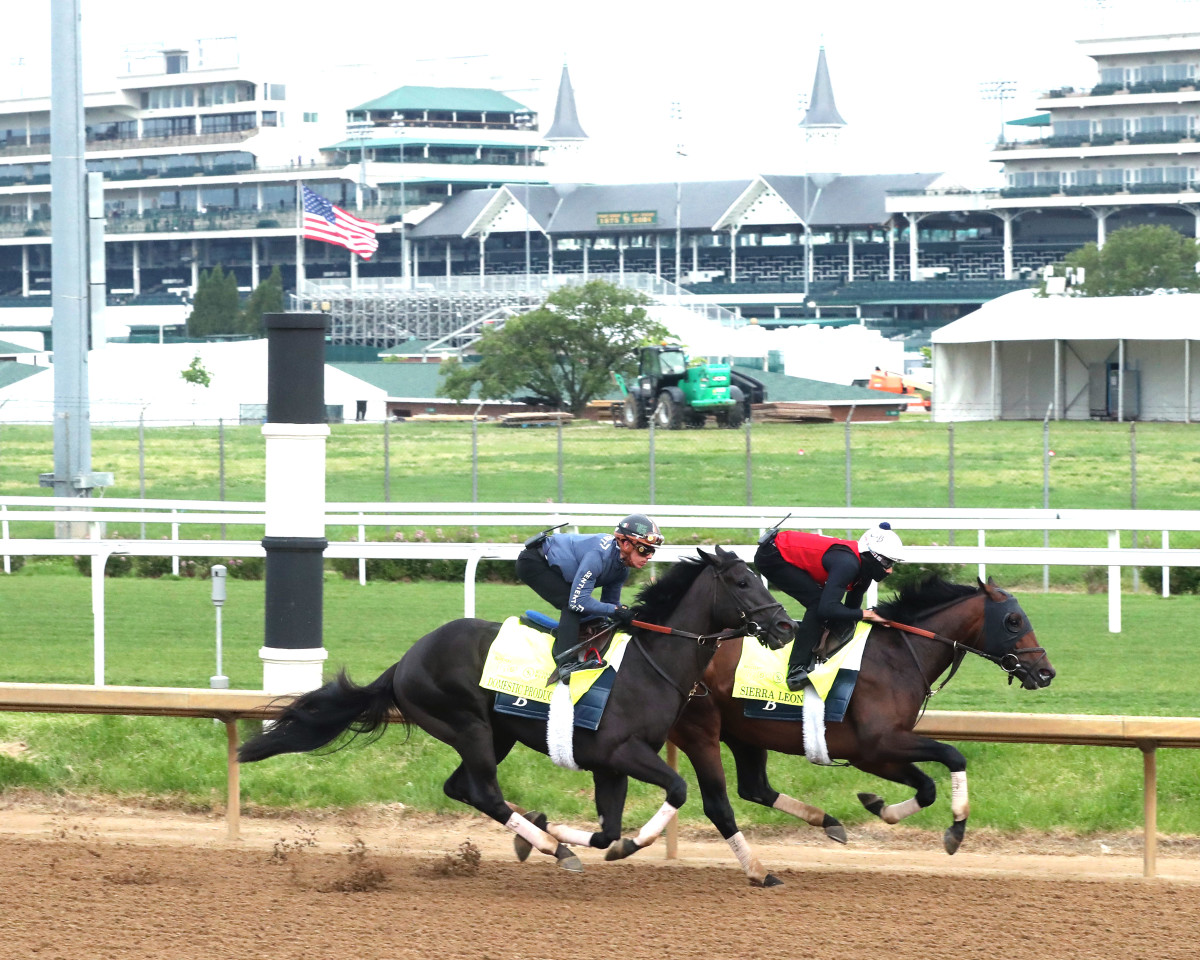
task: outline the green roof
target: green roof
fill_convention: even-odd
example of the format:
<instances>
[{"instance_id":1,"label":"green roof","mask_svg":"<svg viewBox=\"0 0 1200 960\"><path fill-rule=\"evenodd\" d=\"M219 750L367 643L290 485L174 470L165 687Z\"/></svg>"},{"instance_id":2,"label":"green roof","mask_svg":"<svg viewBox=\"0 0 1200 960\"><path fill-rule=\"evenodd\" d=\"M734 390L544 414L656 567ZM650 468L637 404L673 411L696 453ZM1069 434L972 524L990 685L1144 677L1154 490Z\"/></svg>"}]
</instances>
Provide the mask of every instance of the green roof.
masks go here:
<instances>
[{"instance_id":1,"label":"green roof","mask_svg":"<svg viewBox=\"0 0 1200 960\"><path fill-rule=\"evenodd\" d=\"M0 354L31 353L35 353L39 351L13 343L8 341L0 340Z\"/></svg>"},{"instance_id":2,"label":"green roof","mask_svg":"<svg viewBox=\"0 0 1200 960\"><path fill-rule=\"evenodd\" d=\"M838 384L796 377L735 365L735 371L760 381L766 390L766 399L770 402L782 402L847 403L888 400L899 403L906 402L894 394L850 385Z\"/></svg>"},{"instance_id":3,"label":"green roof","mask_svg":"<svg viewBox=\"0 0 1200 960\"><path fill-rule=\"evenodd\" d=\"M404 86L351 109L358 111L410 110L463 111L481 111L501 113L527 112L528 108L507 96L494 90L475 88Z\"/></svg>"},{"instance_id":4,"label":"green roof","mask_svg":"<svg viewBox=\"0 0 1200 960\"><path fill-rule=\"evenodd\" d=\"M1039 114L1006 122L1006 125L1041 126L1051 126L1051 118L1049 113L1041 113Z\"/></svg>"},{"instance_id":5,"label":"green roof","mask_svg":"<svg viewBox=\"0 0 1200 960\"><path fill-rule=\"evenodd\" d=\"M39 366L17 362L2 362L0 366L0 387L7 386L39 373L43 373L50 369L49 367Z\"/></svg>"}]
</instances>

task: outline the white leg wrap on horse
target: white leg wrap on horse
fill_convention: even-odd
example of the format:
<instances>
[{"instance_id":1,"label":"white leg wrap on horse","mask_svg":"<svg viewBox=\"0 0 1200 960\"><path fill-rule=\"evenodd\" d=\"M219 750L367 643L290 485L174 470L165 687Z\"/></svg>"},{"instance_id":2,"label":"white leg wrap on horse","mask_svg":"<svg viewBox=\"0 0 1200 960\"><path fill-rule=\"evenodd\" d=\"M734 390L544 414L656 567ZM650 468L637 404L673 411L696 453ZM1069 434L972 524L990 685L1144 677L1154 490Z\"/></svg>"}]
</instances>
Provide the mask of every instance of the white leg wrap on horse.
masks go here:
<instances>
[{"instance_id":1,"label":"white leg wrap on horse","mask_svg":"<svg viewBox=\"0 0 1200 960\"><path fill-rule=\"evenodd\" d=\"M754 862L755 858L751 848L740 831L727 839L727 842L731 848L745 872L749 873Z\"/></svg>"},{"instance_id":2,"label":"white leg wrap on horse","mask_svg":"<svg viewBox=\"0 0 1200 960\"><path fill-rule=\"evenodd\" d=\"M590 846L593 833L569 826L565 824L548 824L547 831L563 843L575 846Z\"/></svg>"},{"instance_id":3,"label":"white leg wrap on horse","mask_svg":"<svg viewBox=\"0 0 1200 960\"><path fill-rule=\"evenodd\" d=\"M633 841L640 847L644 847L654 842L661 834L671 820L677 813L678 809L665 802L659 810L641 829Z\"/></svg>"},{"instance_id":4,"label":"white leg wrap on horse","mask_svg":"<svg viewBox=\"0 0 1200 960\"><path fill-rule=\"evenodd\" d=\"M507 828L526 840L536 849L545 854L553 855L557 848L557 842L544 831L538 828L524 817L514 812L505 824Z\"/></svg>"},{"instance_id":5,"label":"white leg wrap on horse","mask_svg":"<svg viewBox=\"0 0 1200 960\"><path fill-rule=\"evenodd\" d=\"M951 773L951 785L952 789L951 802L953 820L958 821L967 819L969 812L969 804L967 775L965 770Z\"/></svg>"},{"instance_id":6,"label":"white leg wrap on horse","mask_svg":"<svg viewBox=\"0 0 1200 960\"><path fill-rule=\"evenodd\" d=\"M824 822L824 811L784 794L779 794L772 807L804 821L813 826L822 826Z\"/></svg>"},{"instance_id":7,"label":"white leg wrap on horse","mask_svg":"<svg viewBox=\"0 0 1200 960\"><path fill-rule=\"evenodd\" d=\"M880 812L881 819L890 824L894 824L920 811L921 807L915 797L901 803L888 805L883 808Z\"/></svg>"}]
</instances>

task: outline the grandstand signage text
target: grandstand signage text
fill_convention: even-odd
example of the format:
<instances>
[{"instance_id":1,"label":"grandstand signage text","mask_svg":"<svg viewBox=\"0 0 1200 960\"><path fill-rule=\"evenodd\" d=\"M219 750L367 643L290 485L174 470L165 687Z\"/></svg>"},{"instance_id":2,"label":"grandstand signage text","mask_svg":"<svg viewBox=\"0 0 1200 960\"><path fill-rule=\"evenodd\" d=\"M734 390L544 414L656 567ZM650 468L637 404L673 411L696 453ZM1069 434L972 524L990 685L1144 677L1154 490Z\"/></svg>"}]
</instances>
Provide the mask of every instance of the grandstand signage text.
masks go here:
<instances>
[{"instance_id":1,"label":"grandstand signage text","mask_svg":"<svg viewBox=\"0 0 1200 960\"><path fill-rule=\"evenodd\" d=\"M598 212L596 221L598 226L652 225L657 223L657 211L633 211L631 212Z\"/></svg>"}]
</instances>

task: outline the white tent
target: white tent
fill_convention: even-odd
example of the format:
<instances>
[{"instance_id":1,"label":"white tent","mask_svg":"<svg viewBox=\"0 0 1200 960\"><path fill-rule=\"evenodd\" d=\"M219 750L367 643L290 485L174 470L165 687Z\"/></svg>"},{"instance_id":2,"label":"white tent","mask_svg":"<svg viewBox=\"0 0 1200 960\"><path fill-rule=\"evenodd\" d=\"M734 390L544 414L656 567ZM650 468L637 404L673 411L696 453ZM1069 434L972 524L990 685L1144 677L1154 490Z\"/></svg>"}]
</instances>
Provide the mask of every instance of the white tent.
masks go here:
<instances>
[{"instance_id":1,"label":"white tent","mask_svg":"<svg viewBox=\"0 0 1200 960\"><path fill-rule=\"evenodd\" d=\"M264 417L267 400L267 340L165 344L132 344L110 343L88 355L88 386L92 424L136 424L143 416L145 424L157 426L198 423L215 424L220 418L231 424ZM51 422L54 411L53 366L0 389L0 422ZM327 365L325 369L325 405L342 407L345 419L353 419L356 401L367 400L369 415L376 420L385 415L386 391ZM208 387L193 385L181 376L196 357L211 379Z\"/></svg>"},{"instance_id":2,"label":"white tent","mask_svg":"<svg viewBox=\"0 0 1200 960\"><path fill-rule=\"evenodd\" d=\"M1037 298L1030 289L1005 295L933 333L933 419L939 421L1006 419L1043 419L1049 410L1052 419L1093 419L1189 421L1200 408L1200 377L1193 375L1193 340L1200 340L1200 294L1092 298L1055 296Z\"/></svg>"},{"instance_id":3,"label":"white tent","mask_svg":"<svg viewBox=\"0 0 1200 960\"><path fill-rule=\"evenodd\" d=\"M779 351L784 365L784 373L789 376L846 385L856 380L867 380L875 368L898 371L904 369L904 348L901 342L888 340L880 332L862 325L822 326L814 323L770 329L749 322L739 327L725 326L686 310L673 308L652 309L651 316L670 330L686 347L689 355L713 357L762 358L765 363L771 351Z\"/></svg>"}]
</instances>

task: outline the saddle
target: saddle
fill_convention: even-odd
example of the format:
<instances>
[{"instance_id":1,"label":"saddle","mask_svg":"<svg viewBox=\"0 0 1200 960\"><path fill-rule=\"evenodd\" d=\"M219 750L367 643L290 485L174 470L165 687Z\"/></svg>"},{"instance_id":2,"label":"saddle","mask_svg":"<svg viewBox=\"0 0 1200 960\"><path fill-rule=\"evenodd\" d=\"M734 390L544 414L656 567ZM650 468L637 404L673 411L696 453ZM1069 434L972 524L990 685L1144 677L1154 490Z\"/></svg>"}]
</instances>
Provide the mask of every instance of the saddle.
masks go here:
<instances>
[{"instance_id":1,"label":"saddle","mask_svg":"<svg viewBox=\"0 0 1200 960\"><path fill-rule=\"evenodd\" d=\"M821 639L813 652L818 662L827 660L852 640L858 625L858 621L850 621L848 622L825 626L822 632Z\"/></svg>"},{"instance_id":2,"label":"saddle","mask_svg":"<svg viewBox=\"0 0 1200 960\"><path fill-rule=\"evenodd\" d=\"M611 623L606 618L594 618L580 623L577 648L594 646L603 658L616 632ZM521 623L530 628L547 633L557 639L558 621L535 610L527 610L519 619Z\"/></svg>"}]
</instances>

